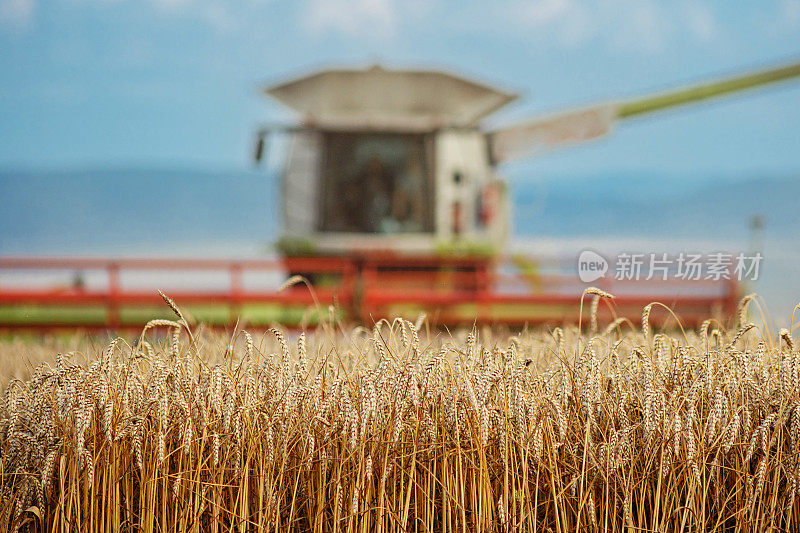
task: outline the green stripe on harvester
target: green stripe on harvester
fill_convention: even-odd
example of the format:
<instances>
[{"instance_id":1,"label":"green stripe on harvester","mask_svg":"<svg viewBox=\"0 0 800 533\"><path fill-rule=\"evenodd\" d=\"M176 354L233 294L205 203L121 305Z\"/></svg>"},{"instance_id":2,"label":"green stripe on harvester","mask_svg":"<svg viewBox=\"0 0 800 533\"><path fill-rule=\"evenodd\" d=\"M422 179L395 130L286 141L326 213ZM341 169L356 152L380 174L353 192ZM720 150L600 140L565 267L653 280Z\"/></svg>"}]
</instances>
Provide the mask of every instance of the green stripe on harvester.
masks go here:
<instances>
[{"instance_id":1,"label":"green stripe on harvester","mask_svg":"<svg viewBox=\"0 0 800 533\"><path fill-rule=\"evenodd\" d=\"M653 112L667 108L696 102L772 83L783 81L796 77L800 77L800 61L785 66L761 71L686 88L667 92L657 95L636 99L620 104L617 114L618 118L626 118Z\"/></svg>"}]
</instances>

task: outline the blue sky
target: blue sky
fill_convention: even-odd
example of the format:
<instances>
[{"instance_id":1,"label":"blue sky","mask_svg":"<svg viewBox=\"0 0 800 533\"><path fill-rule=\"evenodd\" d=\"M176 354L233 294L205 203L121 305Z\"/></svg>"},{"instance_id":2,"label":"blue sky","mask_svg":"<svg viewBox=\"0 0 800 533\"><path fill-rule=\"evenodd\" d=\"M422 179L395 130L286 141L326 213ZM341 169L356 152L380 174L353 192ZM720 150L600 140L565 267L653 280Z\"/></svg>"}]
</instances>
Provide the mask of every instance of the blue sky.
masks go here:
<instances>
[{"instance_id":1,"label":"blue sky","mask_svg":"<svg viewBox=\"0 0 800 533\"><path fill-rule=\"evenodd\" d=\"M0 0L0 168L71 168L135 165L224 169L247 167L252 131L258 122L289 117L286 112L257 94L258 85L330 63L445 66L523 93L525 98L496 117L500 121L609 98L636 95L717 75L800 57L800 0L778 0L761 2L620 0L453 1L417 0ZM800 83L701 107L634 121L600 142L548 155L507 169L511 177L534 175L568 177L603 173L648 171L666 175L728 177L770 174L800 176Z\"/></svg>"}]
</instances>

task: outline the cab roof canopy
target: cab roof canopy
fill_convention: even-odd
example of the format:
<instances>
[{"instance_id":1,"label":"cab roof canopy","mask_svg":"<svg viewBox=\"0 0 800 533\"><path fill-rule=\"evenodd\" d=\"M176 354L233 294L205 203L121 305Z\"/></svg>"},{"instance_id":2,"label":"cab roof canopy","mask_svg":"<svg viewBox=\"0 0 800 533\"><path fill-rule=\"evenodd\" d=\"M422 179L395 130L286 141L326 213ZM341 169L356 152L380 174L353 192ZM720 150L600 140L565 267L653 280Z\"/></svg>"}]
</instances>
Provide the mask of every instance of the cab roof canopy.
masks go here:
<instances>
[{"instance_id":1,"label":"cab roof canopy","mask_svg":"<svg viewBox=\"0 0 800 533\"><path fill-rule=\"evenodd\" d=\"M439 70L394 70L375 65L364 69L339 69L321 70L299 78L265 88L264 92L302 115L305 124L331 129L369 129L415 131L435 129L441 127L473 127L479 120L515 99L517 95Z\"/></svg>"}]
</instances>

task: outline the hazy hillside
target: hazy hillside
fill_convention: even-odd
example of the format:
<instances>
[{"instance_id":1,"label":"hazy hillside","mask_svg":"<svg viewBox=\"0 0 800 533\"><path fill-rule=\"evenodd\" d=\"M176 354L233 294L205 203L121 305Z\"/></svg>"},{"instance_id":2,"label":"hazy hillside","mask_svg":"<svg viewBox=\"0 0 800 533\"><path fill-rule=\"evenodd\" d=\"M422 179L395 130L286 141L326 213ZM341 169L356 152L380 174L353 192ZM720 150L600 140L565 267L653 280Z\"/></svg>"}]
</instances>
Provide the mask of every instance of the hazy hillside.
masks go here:
<instances>
[{"instance_id":1,"label":"hazy hillside","mask_svg":"<svg viewBox=\"0 0 800 533\"><path fill-rule=\"evenodd\" d=\"M138 254L150 247L160 253L169 245L187 249L226 242L253 245L266 244L274 238L278 225L275 179L264 172L231 171L227 172L157 169L103 169L82 171L0 172L0 253L99 253L135 249ZM607 175L562 179L518 180L512 187L515 201L513 223L518 237L641 237L707 240L747 240L749 216L760 212L766 220L766 238L791 241L800 231L800 179L774 178L739 179L732 181L663 177L656 176Z\"/></svg>"},{"instance_id":2,"label":"hazy hillside","mask_svg":"<svg viewBox=\"0 0 800 533\"><path fill-rule=\"evenodd\" d=\"M748 238L750 216L760 214L765 221L765 233L767 237L779 239L792 238L800 231L800 211L797 204L800 193L800 178L761 178L711 181L707 180L681 180L677 185L673 179L654 176L619 177L597 176L566 181L542 180L536 184L522 183L515 184L515 229L517 234L531 236L646 236L708 240Z\"/></svg>"},{"instance_id":3,"label":"hazy hillside","mask_svg":"<svg viewBox=\"0 0 800 533\"><path fill-rule=\"evenodd\" d=\"M266 242L275 231L276 216L273 201L272 181L263 173L235 171L221 172L151 169L111 169L61 172L0 172L0 197L4 206L0 210L0 253L101 253L108 248L118 252L131 247L140 251L150 246L159 252L169 245L198 245L227 240L235 242Z\"/></svg>"}]
</instances>

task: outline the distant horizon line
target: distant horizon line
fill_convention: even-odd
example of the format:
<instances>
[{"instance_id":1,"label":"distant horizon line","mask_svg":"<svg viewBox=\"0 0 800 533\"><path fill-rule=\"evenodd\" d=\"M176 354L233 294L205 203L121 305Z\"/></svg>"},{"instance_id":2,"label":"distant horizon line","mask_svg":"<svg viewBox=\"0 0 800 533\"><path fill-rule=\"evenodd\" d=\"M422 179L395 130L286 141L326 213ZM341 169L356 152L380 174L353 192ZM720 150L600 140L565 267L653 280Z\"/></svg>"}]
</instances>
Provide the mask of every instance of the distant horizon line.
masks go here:
<instances>
[{"instance_id":1,"label":"distant horizon line","mask_svg":"<svg viewBox=\"0 0 800 533\"><path fill-rule=\"evenodd\" d=\"M254 175L261 174L266 177L275 173L275 169L263 166L245 165L204 164L195 162L157 163L122 162L118 163L70 163L62 165L51 164L41 165L14 164L8 165L0 164L0 175L23 174L47 174L62 175L83 173L88 174L97 174L113 172L182 173L199 173L210 175L234 172L243 175ZM772 168L736 170L738 171L705 169L694 171L683 171L643 168L639 169L623 168L616 170L548 172L537 172L537 178L531 180L559 178L576 179L599 176L610 177L616 176L633 178L639 175L661 176L676 178L689 178L701 175L710 178L736 179L736 182L762 178L773 180L800 178L800 167L793 169L789 168L779 169ZM513 181L512 176L520 171L503 173L501 168L501 172L508 181Z\"/></svg>"}]
</instances>

